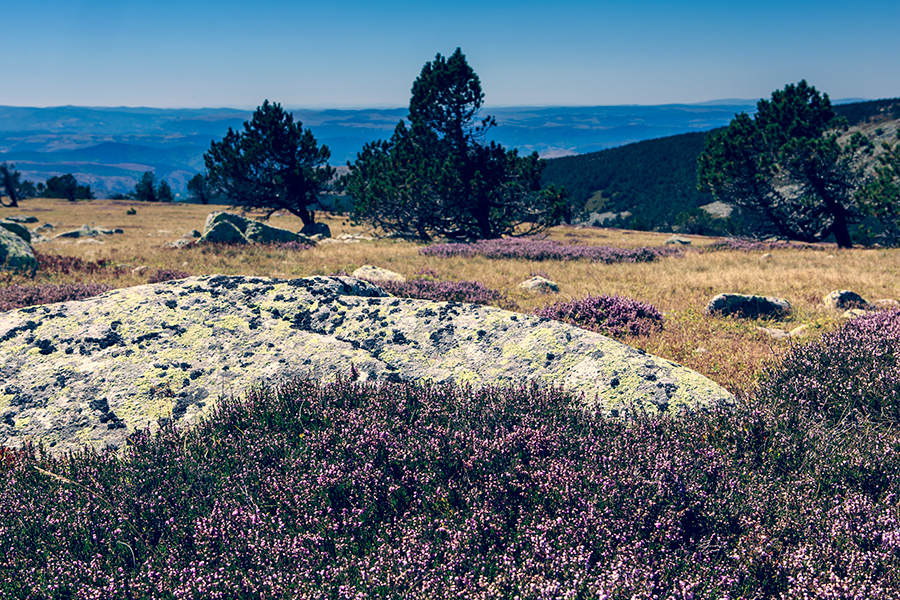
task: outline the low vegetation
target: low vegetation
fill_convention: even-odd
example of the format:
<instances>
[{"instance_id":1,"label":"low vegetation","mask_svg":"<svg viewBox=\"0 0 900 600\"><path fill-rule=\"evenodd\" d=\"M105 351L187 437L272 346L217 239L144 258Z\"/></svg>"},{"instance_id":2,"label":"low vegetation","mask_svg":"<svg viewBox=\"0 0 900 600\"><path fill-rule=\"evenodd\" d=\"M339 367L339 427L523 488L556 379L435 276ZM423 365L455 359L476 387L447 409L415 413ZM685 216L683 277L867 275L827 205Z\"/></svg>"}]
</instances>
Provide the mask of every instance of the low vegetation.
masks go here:
<instances>
[{"instance_id":1,"label":"low vegetation","mask_svg":"<svg viewBox=\"0 0 900 600\"><path fill-rule=\"evenodd\" d=\"M671 250L665 234L557 226L543 239L499 243L497 253L476 251L488 242L453 246L453 252L391 239L307 247L210 245L167 248L181 233L201 228L209 207L100 201L85 203L31 199L16 209L64 230L92 222L126 231L87 243L62 238L38 245L41 266L34 278L0 274L3 299L34 293L39 301L70 298L78 285L107 289L212 273L291 277L347 273L369 263L406 275L393 294L484 303L599 327L636 347L694 368L738 394L734 408L676 420L643 418L629 424L599 419L572 409L573 400L560 390L532 388L472 390L415 383L379 385L354 381L352 371L330 385L296 380L221 402L214 416L198 427L138 434L122 454L83 452L49 457L38 445L0 453L0 549L0 596L14 598L354 598L358 597L579 598L761 598L894 597L900 593L896 498L900 492L899 310L848 321L821 305L823 296L835 289L852 289L869 300L900 297L895 273L898 249L840 249L827 245L748 244L691 236L692 246ZM706 302L719 291L786 297L794 309L781 321L736 320L702 315ZM569 247L635 252L651 260L595 261L588 250L567 254ZM516 286L536 274L558 283L560 293L533 294ZM808 337L778 342L756 329L760 325L790 330L805 324ZM335 234L365 232L345 219L317 215ZM297 218L274 215L273 224L297 230ZM623 326L608 328L612 313Z\"/></svg>"}]
</instances>

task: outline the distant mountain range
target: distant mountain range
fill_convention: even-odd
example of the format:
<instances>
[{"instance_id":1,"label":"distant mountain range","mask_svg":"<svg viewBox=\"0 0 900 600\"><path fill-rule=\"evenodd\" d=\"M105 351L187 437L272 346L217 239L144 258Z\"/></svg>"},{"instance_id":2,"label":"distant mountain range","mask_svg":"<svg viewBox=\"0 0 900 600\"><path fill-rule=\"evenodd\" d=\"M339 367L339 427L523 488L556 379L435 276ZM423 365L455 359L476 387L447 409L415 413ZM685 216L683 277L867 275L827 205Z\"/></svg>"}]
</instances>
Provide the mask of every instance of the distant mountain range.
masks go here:
<instances>
[{"instance_id":1,"label":"distant mountain range","mask_svg":"<svg viewBox=\"0 0 900 600\"><path fill-rule=\"evenodd\" d=\"M131 191L140 174L149 170L169 182L176 192L184 195L187 179L203 169L203 157L211 141L220 139L229 128L240 129L252 116L252 111L232 109L182 109L65 107L35 108L0 106L0 161L13 162L26 180L42 182L51 176L73 173L81 184L90 185L98 197ZM643 140L712 129L727 124L737 112L755 110L755 101L735 101L687 105L570 107L500 107L485 109L482 113L496 116L497 126L490 133L490 139L524 153L535 151L547 158L588 153ZM366 142L389 138L397 122L406 116L407 108L388 109L330 110L297 109L291 111L318 139L332 150L332 165L342 165L353 160Z\"/></svg>"}]
</instances>

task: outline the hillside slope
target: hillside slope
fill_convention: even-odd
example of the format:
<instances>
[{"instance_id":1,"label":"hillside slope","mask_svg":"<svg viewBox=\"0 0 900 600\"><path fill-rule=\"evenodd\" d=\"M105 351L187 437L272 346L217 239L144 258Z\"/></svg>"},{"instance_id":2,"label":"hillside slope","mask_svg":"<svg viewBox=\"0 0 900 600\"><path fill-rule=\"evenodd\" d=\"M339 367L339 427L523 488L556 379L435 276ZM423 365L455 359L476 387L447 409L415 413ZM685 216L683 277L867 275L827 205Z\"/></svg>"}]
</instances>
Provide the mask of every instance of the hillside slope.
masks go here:
<instances>
[{"instance_id":1,"label":"hillside slope","mask_svg":"<svg viewBox=\"0 0 900 600\"><path fill-rule=\"evenodd\" d=\"M555 184L566 187L576 201L585 203L588 212L628 212L632 215L616 224L637 228L670 228L679 214L712 202L714 198L696 190L696 162L704 148L706 137L711 131L689 133L639 142L588 154L549 159L541 181L543 185ZM862 131L877 143L894 140L900 113L900 98L835 105L836 114L847 119L851 131Z\"/></svg>"}]
</instances>

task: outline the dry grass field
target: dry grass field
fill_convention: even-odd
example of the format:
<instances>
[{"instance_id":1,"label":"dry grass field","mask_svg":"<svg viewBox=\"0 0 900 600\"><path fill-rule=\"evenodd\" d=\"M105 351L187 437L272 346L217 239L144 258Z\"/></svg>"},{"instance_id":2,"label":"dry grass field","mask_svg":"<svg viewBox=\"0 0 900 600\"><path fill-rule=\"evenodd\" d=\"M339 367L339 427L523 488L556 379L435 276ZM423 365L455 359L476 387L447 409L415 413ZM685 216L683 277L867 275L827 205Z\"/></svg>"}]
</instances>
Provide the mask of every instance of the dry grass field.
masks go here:
<instances>
[{"instance_id":1,"label":"dry grass field","mask_svg":"<svg viewBox=\"0 0 900 600\"><path fill-rule=\"evenodd\" d=\"M826 310L821 299L832 290L851 289L867 299L900 298L900 249L840 249L825 245L817 249L757 251L703 251L717 239L691 236L692 242L683 255L647 263L599 264L583 260L565 261L494 260L482 258L443 258L419 255L421 245L383 238L355 244L326 244L301 252L269 247L165 247L192 229L202 230L207 214L222 207L175 204L171 205L102 200L75 203L48 199L29 199L17 209L3 209L3 216L25 214L53 225L54 234L87 224L108 228L121 228L125 233L89 240L56 240L35 245L44 254L74 256L91 261L104 260L127 269L114 275L102 271L93 276L93 282L122 287L144 284L159 269L179 270L193 275L236 274L289 278L350 272L365 263L380 266L410 277L427 268L444 280L476 280L490 288L506 291L524 313L561 300L581 299L588 294L617 294L653 304L666 316L663 331L647 337L622 339L627 343L695 369L735 392L749 390L766 361L776 359L792 343L812 339L841 322L842 315ZM794 312L781 323L706 317L702 309L714 295L725 292L748 293L787 298ZM557 227L546 237L568 244L626 247L662 246L671 234L607 229ZM84 275L38 272L34 280L8 274L0 276L0 285L83 282ZM561 293L539 296L519 290L517 284L534 275L542 275L560 284ZM320 215L335 237L342 233L373 234L345 218ZM758 329L759 325L790 330L806 324L805 337L776 341ZM298 218L286 214L272 216L269 224L296 231L302 226ZM131 270L143 266L148 269L136 274Z\"/></svg>"}]
</instances>

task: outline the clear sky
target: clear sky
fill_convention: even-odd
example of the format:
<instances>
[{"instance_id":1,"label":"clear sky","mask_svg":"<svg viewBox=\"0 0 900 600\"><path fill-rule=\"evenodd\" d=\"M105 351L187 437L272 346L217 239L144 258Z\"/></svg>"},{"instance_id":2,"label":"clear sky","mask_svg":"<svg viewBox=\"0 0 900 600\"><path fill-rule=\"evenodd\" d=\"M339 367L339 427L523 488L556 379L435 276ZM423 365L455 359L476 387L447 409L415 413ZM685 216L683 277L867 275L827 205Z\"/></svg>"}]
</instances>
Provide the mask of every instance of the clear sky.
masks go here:
<instances>
[{"instance_id":1,"label":"clear sky","mask_svg":"<svg viewBox=\"0 0 900 600\"><path fill-rule=\"evenodd\" d=\"M0 0L2 67L0 105L39 106L256 107L266 98L288 107L407 107L411 85L425 62L460 47L481 80L488 106L595 105L693 103L720 99L769 97L772 91L803 78L833 99L900 97L900 3L896 0L612 0L441 0L379 0L316 2L297 0Z\"/></svg>"}]
</instances>

